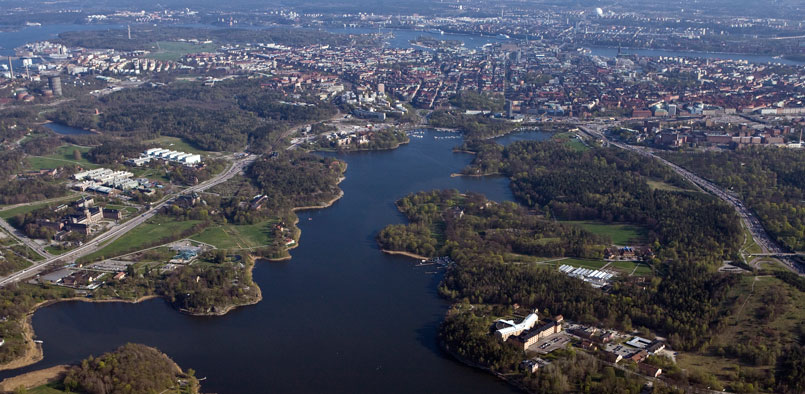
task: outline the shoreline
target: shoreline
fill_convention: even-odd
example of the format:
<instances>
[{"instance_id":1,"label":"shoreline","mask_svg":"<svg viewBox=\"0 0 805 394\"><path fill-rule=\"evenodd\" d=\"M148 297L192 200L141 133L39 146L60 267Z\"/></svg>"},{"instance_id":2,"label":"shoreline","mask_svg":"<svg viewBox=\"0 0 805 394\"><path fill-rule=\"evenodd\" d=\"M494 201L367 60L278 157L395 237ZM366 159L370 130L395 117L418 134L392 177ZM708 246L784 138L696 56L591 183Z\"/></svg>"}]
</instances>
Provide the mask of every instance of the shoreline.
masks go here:
<instances>
[{"instance_id":1,"label":"shoreline","mask_svg":"<svg viewBox=\"0 0 805 394\"><path fill-rule=\"evenodd\" d=\"M381 249L382 252L391 255L399 255L415 259L422 260L427 260L431 258L427 257L408 252L402 251L392 251L394 250Z\"/></svg>"},{"instance_id":2,"label":"shoreline","mask_svg":"<svg viewBox=\"0 0 805 394\"><path fill-rule=\"evenodd\" d=\"M95 299L83 297L71 297L59 299L48 300L35 304L20 323L25 343L25 351L22 356L0 366L0 371L13 370L29 366L43 360L44 353L41 345L34 342L35 333L32 323L32 317L38 309L62 302L74 301L96 303L112 303L117 302L135 304L157 298L165 298L156 294L151 294L133 300L115 299ZM177 311L193 316L223 316L235 309L240 307L254 305L263 300L262 291L257 282L253 283L257 288L259 293L255 300L242 304L227 305L220 311L208 313L193 313L185 310L177 309ZM330 200L315 206L294 207L291 211L295 213L296 211L328 208L345 195L344 191L339 188L339 194ZM347 169L347 164L343 163L342 176L337 180L336 187L347 177L343 175ZM292 259L290 255L277 259L265 259L271 261L280 261ZM298 232L298 238L294 247L288 249L292 249L298 246L302 231L297 228ZM258 264L255 258L250 271ZM297 215L294 227L300 220Z\"/></svg>"},{"instance_id":3,"label":"shoreline","mask_svg":"<svg viewBox=\"0 0 805 394\"><path fill-rule=\"evenodd\" d=\"M0 366L0 371L17 369L32 365L40 361L44 358L44 353L41 345L34 342L34 336L35 334L32 323L32 318L35 312L41 308L56 304L61 302L76 301L81 302L100 303L117 302L134 304L161 297L157 295L148 295L134 300L114 299L92 299L84 297L73 297L43 301L33 306L32 310L26 314L26 317L21 321L23 336L26 344L24 354L20 357Z\"/></svg>"},{"instance_id":4,"label":"shoreline","mask_svg":"<svg viewBox=\"0 0 805 394\"><path fill-rule=\"evenodd\" d=\"M62 379L70 367L70 365L58 365L52 367L36 370L12 377L10 377L0 381L0 392L11 392L22 386L29 389L44 385Z\"/></svg>"}]
</instances>

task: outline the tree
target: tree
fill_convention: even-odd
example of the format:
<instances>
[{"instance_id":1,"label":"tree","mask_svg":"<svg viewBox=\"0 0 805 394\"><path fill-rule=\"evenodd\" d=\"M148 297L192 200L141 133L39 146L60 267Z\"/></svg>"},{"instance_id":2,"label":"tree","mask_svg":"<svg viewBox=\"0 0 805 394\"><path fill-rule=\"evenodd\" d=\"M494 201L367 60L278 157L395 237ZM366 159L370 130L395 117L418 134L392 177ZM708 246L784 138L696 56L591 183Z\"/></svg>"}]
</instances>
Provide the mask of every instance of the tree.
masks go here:
<instances>
[{"instance_id":1,"label":"tree","mask_svg":"<svg viewBox=\"0 0 805 394\"><path fill-rule=\"evenodd\" d=\"M75 161L79 161L82 159L82 155L80 151L78 149L74 149L73 152L73 157Z\"/></svg>"}]
</instances>

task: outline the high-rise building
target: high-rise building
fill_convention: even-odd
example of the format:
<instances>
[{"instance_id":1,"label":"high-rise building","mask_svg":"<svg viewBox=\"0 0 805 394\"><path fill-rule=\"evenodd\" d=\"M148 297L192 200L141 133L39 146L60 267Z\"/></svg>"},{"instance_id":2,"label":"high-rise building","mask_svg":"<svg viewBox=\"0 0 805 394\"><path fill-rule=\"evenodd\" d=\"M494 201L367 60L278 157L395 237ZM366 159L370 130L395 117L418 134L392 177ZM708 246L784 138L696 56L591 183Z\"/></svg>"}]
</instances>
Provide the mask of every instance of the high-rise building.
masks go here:
<instances>
[{"instance_id":1,"label":"high-rise building","mask_svg":"<svg viewBox=\"0 0 805 394\"><path fill-rule=\"evenodd\" d=\"M53 91L54 96L62 96L62 88L61 81L59 76L49 76L48 79L50 89Z\"/></svg>"}]
</instances>

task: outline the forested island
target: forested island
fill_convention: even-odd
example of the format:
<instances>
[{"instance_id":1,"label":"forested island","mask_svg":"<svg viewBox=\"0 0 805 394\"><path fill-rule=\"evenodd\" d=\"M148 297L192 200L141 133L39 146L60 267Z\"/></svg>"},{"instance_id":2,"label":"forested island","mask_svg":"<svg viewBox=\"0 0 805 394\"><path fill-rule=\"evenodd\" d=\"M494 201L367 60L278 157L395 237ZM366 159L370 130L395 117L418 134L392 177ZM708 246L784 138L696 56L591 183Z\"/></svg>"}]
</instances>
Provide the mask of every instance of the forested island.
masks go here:
<instances>
[{"instance_id":1,"label":"forested island","mask_svg":"<svg viewBox=\"0 0 805 394\"><path fill-rule=\"evenodd\" d=\"M0 387L5 390L12 390L16 393L66 393L107 394L138 393L158 393L197 394L201 386L192 369L184 371L170 358L153 347L128 343L115 350L96 357L90 356L75 365L54 367L41 371L36 371L0 382ZM14 386L19 382L20 386ZM41 384L43 380L47 383Z\"/></svg>"}]
</instances>

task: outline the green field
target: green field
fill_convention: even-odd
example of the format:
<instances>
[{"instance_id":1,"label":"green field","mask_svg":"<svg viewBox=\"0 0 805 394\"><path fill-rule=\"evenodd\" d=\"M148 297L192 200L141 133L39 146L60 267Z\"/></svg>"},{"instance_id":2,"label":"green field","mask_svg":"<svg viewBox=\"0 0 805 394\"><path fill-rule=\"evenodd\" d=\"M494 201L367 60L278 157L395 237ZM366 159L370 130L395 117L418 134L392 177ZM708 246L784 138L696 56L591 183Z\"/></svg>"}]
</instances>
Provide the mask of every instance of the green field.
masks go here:
<instances>
[{"instance_id":1,"label":"green field","mask_svg":"<svg viewBox=\"0 0 805 394\"><path fill-rule=\"evenodd\" d=\"M162 136L154 139L143 141L144 144L149 145L155 145L161 148L197 154L209 154L209 152L197 148L180 138L174 137Z\"/></svg>"},{"instance_id":2,"label":"green field","mask_svg":"<svg viewBox=\"0 0 805 394\"><path fill-rule=\"evenodd\" d=\"M193 240L209 244L221 249L230 249L251 248L263 246L271 244L274 240L272 227L278 222L275 220L249 225L226 225L208 228L191 238Z\"/></svg>"},{"instance_id":3,"label":"green field","mask_svg":"<svg viewBox=\"0 0 805 394\"><path fill-rule=\"evenodd\" d=\"M30 394L62 394L67 392L55 388L50 385L43 385L38 387L27 390L25 393Z\"/></svg>"},{"instance_id":4,"label":"green field","mask_svg":"<svg viewBox=\"0 0 805 394\"><path fill-rule=\"evenodd\" d=\"M573 149L577 151L584 151L590 149L586 145L577 138L577 134L569 132L565 132L561 133L555 134L552 138L556 140L563 141L567 145Z\"/></svg>"},{"instance_id":5,"label":"green field","mask_svg":"<svg viewBox=\"0 0 805 394\"><path fill-rule=\"evenodd\" d=\"M612 261L608 267L608 269L611 268L619 272L624 275L630 275L633 271L635 276L644 276L651 275L652 271L650 267L643 262L621 261ZM637 269L634 267L637 266Z\"/></svg>"},{"instance_id":6,"label":"green field","mask_svg":"<svg viewBox=\"0 0 805 394\"><path fill-rule=\"evenodd\" d=\"M647 183L652 190L678 191L688 191L688 189L684 189L667 183L659 180L647 179Z\"/></svg>"},{"instance_id":7,"label":"green field","mask_svg":"<svg viewBox=\"0 0 805 394\"><path fill-rule=\"evenodd\" d=\"M188 42L170 41L158 41L158 49L156 44L152 46L152 52L147 57L158 60L177 60L188 54L204 52L212 52L218 49L218 46L214 44L197 44Z\"/></svg>"},{"instance_id":8,"label":"green field","mask_svg":"<svg viewBox=\"0 0 805 394\"><path fill-rule=\"evenodd\" d=\"M724 319L722 326L710 341L711 346L718 347L733 343L746 341L746 338L760 337L758 327L772 331L789 342L796 341L797 325L805 319L805 294L775 277L757 277L749 275L740 275L740 281L730 288L727 299L735 299L730 308L730 312ZM764 373L768 367L756 367L750 364L743 363L736 359L710 354L696 354L680 351L677 361L680 368L690 370L699 370L714 375L722 382L728 382L736 378L735 370L738 366L747 373ZM763 295L773 286L784 289L783 293L785 297L779 301L786 306L779 309L780 313L767 322L758 320L757 311L764 306Z\"/></svg>"},{"instance_id":9,"label":"green field","mask_svg":"<svg viewBox=\"0 0 805 394\"><path fill-rule=\"evenodd\" d=\"M35 203L35 204L19 206L17 207L0 211L0 217L7 220L19 214L24 214L38 209L50 205L55 206L78 198L78 195L72 195L49 202L41 203Z\"/></svg>"},{"instance_id":10,"label":"green field","mask_svg":"<svg viewBox=\"0 0 805 394\"><path fill-rule=\"evenodd\" d=\"M34 170L49 169L77 165L83 168L96 168L100 166L89 162L86 157L86 154L91 148L72 145L63 145L56 150L53 154L46 156L32 156L27 158L28 169ZM74 150L81 152L81 159L76 161L74 155Z\"/></svg>"},{"instance_id":11,"label":"green field","mask_svg":"<svg viewBox=\"0 0 805 394\"><path fill-rule=\"evenodd\" d=\"M599 269L608 263L606 261L571 258L560 260L555 263L559 266L563 265L568 265L576 267L581 267L593 269Z\"/></svg>"},{"instance_id":12,"label":"green field","mask_svg":"<svg viewBox=\"0 0 805 394\"><path fill-rule=\"evenodd\" d=\"M609 224L591 221L566 221L565 223L577 225L594 234L602 236L607 236L611 238L613 244L622 246L636 244L647 243L647 232L645 228L636 225L626 224Z\"/></svg>"},{"instance_id":13,"label":"green field","mask_svg":"<svg viewBox=\"0 0 805 394\"><path fill-rule=\"evenodd\" d=\"M115 257L145 247L152 242L163 239L191 228L202 221L197 220L185 221L175 221L171 218L161 217L157 217L136 227L120 238L105 246L101 249L81 259L83 261L92 261L103 258L108 258Z\"/></svg>"}]
</instances>

